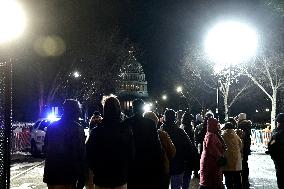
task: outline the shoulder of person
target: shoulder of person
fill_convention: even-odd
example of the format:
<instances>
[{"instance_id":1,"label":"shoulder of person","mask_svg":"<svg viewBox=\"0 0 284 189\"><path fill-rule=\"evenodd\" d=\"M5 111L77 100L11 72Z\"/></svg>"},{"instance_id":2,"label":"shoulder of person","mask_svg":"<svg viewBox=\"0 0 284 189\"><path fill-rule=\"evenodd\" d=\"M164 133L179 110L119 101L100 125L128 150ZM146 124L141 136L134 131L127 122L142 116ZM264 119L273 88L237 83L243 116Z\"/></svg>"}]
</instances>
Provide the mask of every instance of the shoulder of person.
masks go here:
<instances>
[{"instance_id":1,"label":"shoulder of person","mask_svg":"<svg viewBox=\"0 0 284 189\"><path fill-rule=\"evenodd\" d=\"M184 129L182 129L178 127L176 127L177 132L179 135L184 137L185 138L189 138L187 134Z\"/></svg>"},{"instance_id":2,"label":"shoulder of person","mask_svg":"<svg viewBox=\"0 0 284 189\"><path fill-rule=\"evenodd\" d=\"M167 132L160 129L158 129L159 136L162 137L169 137L168 133Z\"/></svg>"},{"instance_id":3,"label":"shoulder of person","mask_svg":"<svg viewBox=\"0 0 284 189\"><path fill-rule=\"evenodd\" d=\"M156 123L152 120L148 118L144 117L143 116L142 120L149 124L154 124Z\"/></svg>"},{"instance_id":4,"label":"shoulder of person","mask_svg":"<svg viewBox=\"0 0 284 189\"><path fill-rule=\"evenodd\" d=\"M104 129L103 125L99 125L101 126L98 126L92 129L90 135L94 136L95 135L96 135L104 130Z\"/></svg>"}]
</instances>

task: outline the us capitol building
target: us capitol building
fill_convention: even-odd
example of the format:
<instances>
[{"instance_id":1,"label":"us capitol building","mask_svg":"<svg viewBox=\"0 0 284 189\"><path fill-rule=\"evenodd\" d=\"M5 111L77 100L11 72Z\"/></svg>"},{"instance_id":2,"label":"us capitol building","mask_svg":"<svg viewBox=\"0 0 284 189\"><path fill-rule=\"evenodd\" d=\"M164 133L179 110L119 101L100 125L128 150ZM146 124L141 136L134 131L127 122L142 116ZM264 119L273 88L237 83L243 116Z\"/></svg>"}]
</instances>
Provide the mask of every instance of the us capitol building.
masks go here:
<instances>
[{"instance_id":1,"label":"us capitol building","mask_svg":"<svg viewBox=\"0 0 284 189\"><path fill-rule=\"evenodd\" d=\"M144 72L142 66L136 59L132 53L130 51L130 54L128 60L122 66L120 70L119 77L120 78L118 82L116 95L117 95L119 100L120 100L122 110L126 113L128 113L132 111L132 104L133 100L137 98L146 99L148 98L147 83Z\"/></svg>"}]
</instances>

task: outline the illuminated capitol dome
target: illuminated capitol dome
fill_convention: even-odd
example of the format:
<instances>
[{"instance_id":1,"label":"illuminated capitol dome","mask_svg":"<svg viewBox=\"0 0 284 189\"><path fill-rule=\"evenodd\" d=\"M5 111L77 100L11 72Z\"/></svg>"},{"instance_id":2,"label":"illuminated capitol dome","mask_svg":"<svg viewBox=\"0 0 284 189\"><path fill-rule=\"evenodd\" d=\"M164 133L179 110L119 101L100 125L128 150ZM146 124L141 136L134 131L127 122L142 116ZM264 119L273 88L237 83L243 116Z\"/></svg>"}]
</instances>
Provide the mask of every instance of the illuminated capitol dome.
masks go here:
<instances>
[{"instance_id":1,"label":"illuminated capitol dome","mask_svg":"<svg viewBox=\"0 0 284 189\"><path fill-rule=\"evenodd\" d=\"M137 98L147 99L148 95L147 86L147 82L145 78L145 74L143 70L142 66L136 59L132 53L131 51L129 56L128 61L123 64L120 70L120 75L119 73L120 80L118 84L117 95L120 101L121 105L121 107L125 112L129 112L132 108L132 101Z\"/></svg>"}]
</instances>

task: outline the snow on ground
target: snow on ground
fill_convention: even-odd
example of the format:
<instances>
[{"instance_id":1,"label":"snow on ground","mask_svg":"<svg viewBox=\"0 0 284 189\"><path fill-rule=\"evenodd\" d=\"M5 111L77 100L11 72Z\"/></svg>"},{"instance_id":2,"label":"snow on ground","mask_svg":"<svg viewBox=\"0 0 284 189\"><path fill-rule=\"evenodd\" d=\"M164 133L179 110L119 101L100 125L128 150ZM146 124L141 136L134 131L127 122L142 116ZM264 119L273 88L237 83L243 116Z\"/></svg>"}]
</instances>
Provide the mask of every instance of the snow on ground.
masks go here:
<instances>
[{"instance_id":1,"label":"snow on ground","mask_svg":"<svg viewBox=\"0 0 284 189\"><path fill-rule=\"evenodd\" d=\"M253 153L249 156L250 180L251 184L252 182L252 187L250 188L261 189L277 189L277 183L275 169L274 164L269 155L267 155L264 153Z\"/></svg>"},{"instance_id":2,"label":"snow on ground","mask_svg":"<svg viewBox=\"0 0 284 189\"><path fill-rule=\"evenodd\" d=\"M43 178L43 165L36 167L27 173L23 175L12 180L11 181L11 185L10 189L47 189L47 187L45 183L44 184L42 180Z\"/></svg>"}]
</instances>

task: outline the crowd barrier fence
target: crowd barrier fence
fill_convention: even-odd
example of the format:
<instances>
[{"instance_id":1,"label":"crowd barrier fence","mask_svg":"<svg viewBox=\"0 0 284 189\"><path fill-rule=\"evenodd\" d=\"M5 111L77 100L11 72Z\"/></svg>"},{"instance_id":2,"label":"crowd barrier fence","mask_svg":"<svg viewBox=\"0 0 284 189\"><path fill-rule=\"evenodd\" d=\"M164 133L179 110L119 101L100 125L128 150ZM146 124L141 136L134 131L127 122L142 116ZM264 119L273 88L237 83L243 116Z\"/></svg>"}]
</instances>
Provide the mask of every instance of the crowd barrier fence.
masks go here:
<instances>
[{"instance_id":1,"label":"crowd barrier fence","mask_svg":"<svg viewBox=\"0 0 284 189\"><path fill-rule=\"evenodd\" d=\"M269 141L270 141L272 135L270 130L267 129L259 130L252 129L251 132L251 144L254 145L262 145L267 146Z\"/></svg>"},{"instance_id":2,"label":"crowd barrier fence","mask_svg":"<svg viewBox=\"0 0 284 189\"><path fill-rule=\"evenodd\" d=\"M31 123L16 123L18 124L13 124L12 128L11 147L11 151L12 153L22 151L29 151L31 144L30 145L31 137L31 128L33 124ZM267 146L271 138L271 131L269 130L263 129L265 130L260 130L252 129L251 132L251 145L258 145Z\"/></svg>"},{"instance_id":3,"label":"crowd barrier fence","mask_svg":"<svg viewBox=\"0 0 284 189\"><path fill-rule=\"evenodd\" d=\"M16 152L29 151L30 147L31 135L31 128L33 124L34 123L14 123L12 124L11 143L11 152L12 154Z\"/></svg>"}]
</instances>

